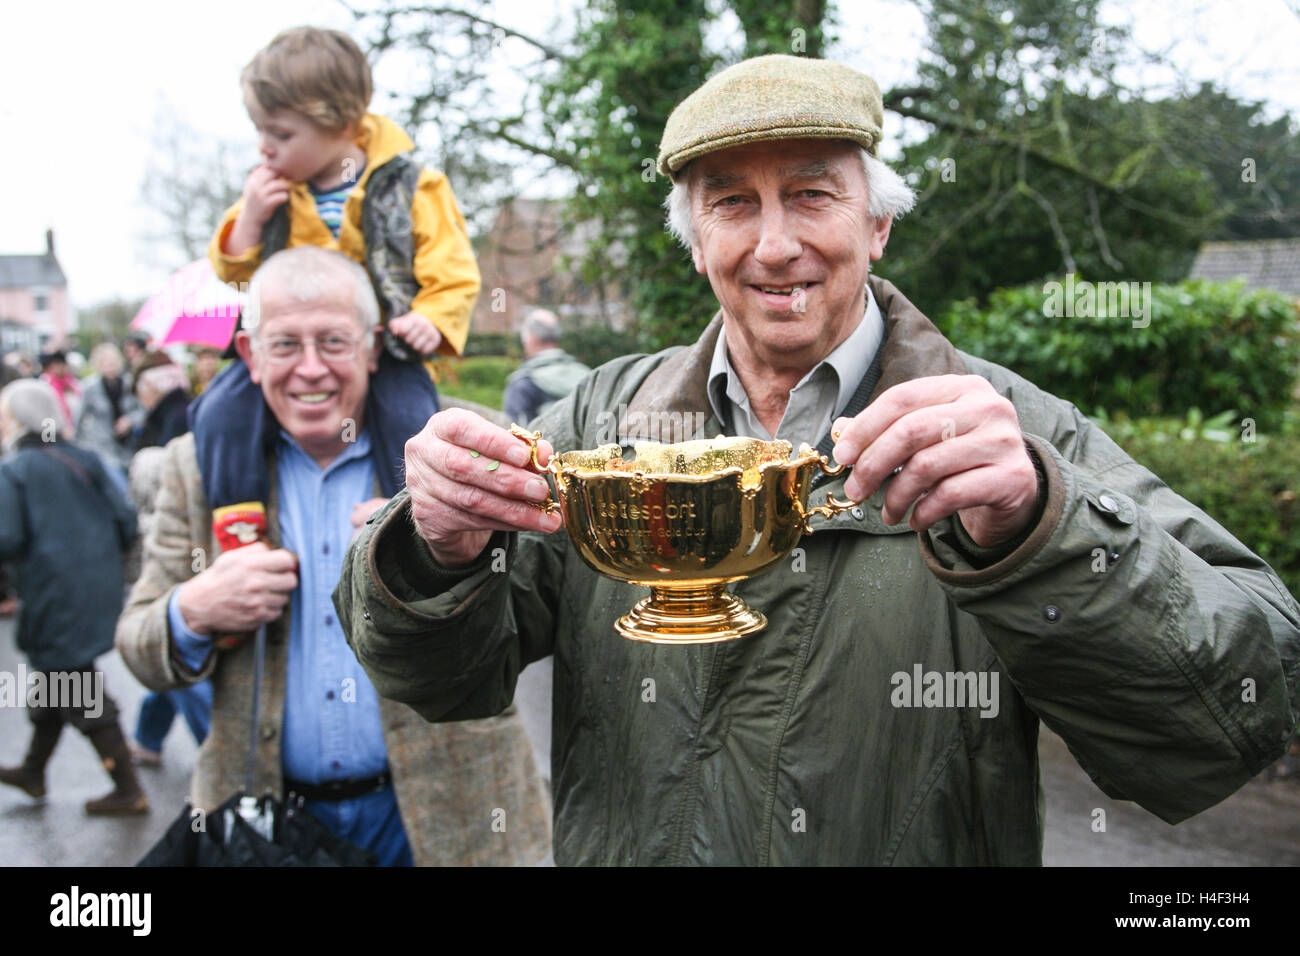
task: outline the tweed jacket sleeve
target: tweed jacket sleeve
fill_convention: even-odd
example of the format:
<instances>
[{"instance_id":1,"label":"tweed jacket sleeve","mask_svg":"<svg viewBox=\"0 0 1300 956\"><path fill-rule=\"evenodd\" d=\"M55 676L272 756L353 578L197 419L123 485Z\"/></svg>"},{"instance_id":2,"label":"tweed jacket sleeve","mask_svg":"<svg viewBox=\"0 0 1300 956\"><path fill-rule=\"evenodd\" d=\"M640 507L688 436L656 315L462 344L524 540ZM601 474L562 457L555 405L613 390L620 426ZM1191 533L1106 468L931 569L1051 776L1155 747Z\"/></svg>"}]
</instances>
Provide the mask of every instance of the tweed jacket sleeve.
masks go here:
<instances>
[{"instance_id":1,"label":"tweed jacket sleeve","mask_svg":"<svg viewBox=\"0 0 1300 956\"><path fill-rule=\"evenodd\" d=\"M216 654L210 655L201 672L192 672L175 658L168 620L168 603L174 590L217 557L210 530L210 513L203 496L192 435L187 434L170 442L166 447L153 521L144 544L143 565L117 626L115 644L128 668L148 688L161 691L180 688L205 680L216 666Z\"/></svg>"}]
</instances>

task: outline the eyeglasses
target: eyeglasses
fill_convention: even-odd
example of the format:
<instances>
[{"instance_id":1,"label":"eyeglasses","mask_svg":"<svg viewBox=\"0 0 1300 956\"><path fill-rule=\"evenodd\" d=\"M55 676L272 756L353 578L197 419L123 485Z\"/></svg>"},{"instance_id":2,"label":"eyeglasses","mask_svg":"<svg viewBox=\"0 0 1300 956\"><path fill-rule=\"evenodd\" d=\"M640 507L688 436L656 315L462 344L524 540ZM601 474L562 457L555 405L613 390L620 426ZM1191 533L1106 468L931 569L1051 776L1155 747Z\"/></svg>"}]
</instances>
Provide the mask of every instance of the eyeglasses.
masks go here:
<instances>
[{"instance_id":1,"label":"eyeglasses","mask_svg":"<svg viewBox=\"0 0 1300 956\"><path fill-rule=\"evenodd\" d=\"M355 357L358 347L363 340L336 333L332 333L319 337L305 340L286 336L278 336L266 340L260 345L272 362L285 363L298 360L302 355L306 342L313 342L318 355L325 361L346 361Z\"/></svg>"}]
</instances>

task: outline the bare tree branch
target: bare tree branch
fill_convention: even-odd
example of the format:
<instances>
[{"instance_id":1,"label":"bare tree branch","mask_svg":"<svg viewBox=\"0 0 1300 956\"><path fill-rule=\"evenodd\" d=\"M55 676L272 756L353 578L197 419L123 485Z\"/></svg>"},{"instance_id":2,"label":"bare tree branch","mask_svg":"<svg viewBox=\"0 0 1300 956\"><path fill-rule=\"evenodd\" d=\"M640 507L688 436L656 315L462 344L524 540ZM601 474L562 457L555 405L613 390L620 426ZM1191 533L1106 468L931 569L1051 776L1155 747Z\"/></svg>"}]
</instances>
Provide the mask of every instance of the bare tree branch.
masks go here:
<instances>
[{"instance_id":1,"label":"bare tree branch","mask_svg":"<svg viewBox=\"0 0 1300 956\"><path fill-rule=\"evenodd\" d=\"M893 112L928 123L939 128L967 133L978 141L1024 151L1046 164L1062 170L1097 188L1110 192L1122 191L1122 186L1099 178L1087 170L1072 162L1030 144L1026 138L1011 138L978 126L969 120L954 115L936 115L915 107L903 106L901 102L894 100L892 94L886 99L885 106Z\"/></svg>"},{"instance_id":2,"label":"bare tree branch","mask_svg":"<svg viewBox=\"0 0 1300 956\"><path fill-rule=\"evenodd\" d=\"M549 59L567 63L570 58L556 48L522 32L499 22L455 7L428 6L409 6L405 7L391 7L369 12L362 12L348 8L356 18L361 19L371 16L378 16L385 20L385 36L391 44L391 23L395 18L405 15L419 15L457 17L475 25L487 27L492 31L521 40L537 49Z\"/></svg>"},{"instance_id":3,"label":"bare tree branch","mask_svg":"<svg viewBox=\"0 0 1300 956\"><path fill-rule=\"evenodd\" d=\"M964 225L982 211L994 203L996 189L992 189L977 202L970 205L952 222L946 226L942 233L936 237L923 254L923 258L929 258L937 254L949 240L956 236Z\"/></svg>"},{"instance_id":4,"label":"bare tree branch","mask_svg":"<svg viewBox=\"0 0 1300 956\"><path fill-rule=\"evenodd\" d=\"M479 130L496 139L536 155L545 157L564 167L574 171L579 171L580 167L579 159L566 152L538 145L519 138L506 131L506 123L501 121L493 121L493 125L480 127L472 124L466 128Z\"/></svg>"},{"instance_id":5,"label":"bare tree branch","mask_svg":"<svg viewBox=\"0 0 1300 956\"><path fill-rule=\"evenodd\" d=\"M1027 196L1043 209L1047 216L1063 258L1067 272L1077 272L1077 265L1074 259L1069 242L1052 203L1039 192L1022 180L1016 184L1016 189Z\"/></svg>"},{"instance_id":6,"label":"bare tree branch","mask_svg":"<svg viewBox=\"0 0 1300 956\"><path fill-rule=\"evenodd\" d=\"M1090 220L1093 232L1098 241L1100 254L1106 264L1117 271L1122 270L1123 264L1115 258L1110 250L1106 234L1101 222L1099 205L1095 189L1089 185L1087 192L1089 203Z\"/></svg>"}]
</instances>

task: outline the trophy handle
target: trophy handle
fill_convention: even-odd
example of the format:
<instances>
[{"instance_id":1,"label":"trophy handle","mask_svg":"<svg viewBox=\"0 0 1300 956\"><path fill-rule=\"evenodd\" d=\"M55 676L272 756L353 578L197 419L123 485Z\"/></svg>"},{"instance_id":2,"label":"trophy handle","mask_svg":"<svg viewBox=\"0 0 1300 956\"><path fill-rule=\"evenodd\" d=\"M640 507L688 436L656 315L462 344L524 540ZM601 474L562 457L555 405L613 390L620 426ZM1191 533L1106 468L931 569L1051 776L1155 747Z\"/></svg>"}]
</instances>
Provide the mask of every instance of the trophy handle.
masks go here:
<instances>
[{"instance_id":1,"label":"trophy handle","mask_svg":"<svg viewBox=\"0 0 1300 956\"><path fill-rule=\"evenodd\" d=\"M539 451L538 444L542 437L540 432L531 432L516 423L511 423L509 430L510 434L526 444L529 449L529 460L524 464L525 469L533 472L539 475L556 474L553 461L551 466L541 467L538 457ZM534 507L549 515L560 510L560 504L548 496L547 500L540 502L528 502Z\"/></svg>"},{"instance_id":2,"label":"trophy handle","mask_svg":"<svg viewBox=\"0 0 1300 956\"><path fill-rule=\"evenodd\" d=\"M813 534L814 530L809 523L812 516L819 515L828 519L839 513L859 506L861 502L838 499L829 492L826 495L826 504L817 507L800 510L802 522L802 532L806 534ZM827 477L835 477L843 473L848 466L844 464L832 465L826 456L820 456L816 464Z\"/></svg>"}]
</instances>

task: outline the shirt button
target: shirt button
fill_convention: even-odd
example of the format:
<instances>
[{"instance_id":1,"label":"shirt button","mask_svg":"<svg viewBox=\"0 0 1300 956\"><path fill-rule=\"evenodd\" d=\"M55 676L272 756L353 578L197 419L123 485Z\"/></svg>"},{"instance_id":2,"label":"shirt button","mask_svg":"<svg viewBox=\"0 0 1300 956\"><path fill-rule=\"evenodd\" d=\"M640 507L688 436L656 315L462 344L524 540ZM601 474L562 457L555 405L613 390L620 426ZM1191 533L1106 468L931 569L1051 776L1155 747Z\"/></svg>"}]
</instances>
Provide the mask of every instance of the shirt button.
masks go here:
<instances>
[{"instance_id":1,"label":"shirt button","mask_svg":"<svg viewBox=\"0 0 1300 956\"><path fill-rule=\"evenodd\" d=\"M326 697L327 700L333 700L335 696L333 690L327 692Z\"/></svg>"},{"instance_id":2,"label":"shirt button","mask_svg":"<svg viewBox=\"0 0 1300 956\"><path fill-rule=\"evenodd\" d=\"M337 770L341 768L341 763L337 760L332 760L331 765L332 769Z\"/></svg>"},{"instance_id":3,"label":"shirt button","mask_svg":"<svg viewBox=\"0 0 1300 956\"><path fill-rule=\"evenodd\" d=\"M324 554L328 555L330 552L330 547L327 541L323 546L322 550Z\"/></svg>"},{"instance_id":4,"label":"shirt button","mask_svg":"<svg viewBox=\"0 0 1300 956\"><path fill-rule=\"evenodd\" d=\"M327 615L325 618L325 622L326 626L332 626L334 622L332 615Z\"/></svg>"},{"instance_id":5,"label":"shirt button","mask_svg":"<svg viewBox=\"0 0 1300 956\"><path fill-rule=\"evenodd\" d=\"M269 724L264 724L261 731L262 740L271 741L276 735L276 730L274 726Z\"/></svg>"},{"instance_id":6,"label":"shirt button","mask_svg":"<svg viewBox=\"0 0 1300 956\"><path fill-rule=\"evenodd\" d=\"M1054 605L1048 605L1043 610L1043 618L1050 623L1055 623L1060 619L1061 613L1058 607Z\"/></svg>"},{"instance_id":7,"label":"shirt button","mask_svg":"<svg viewBox=\"0 0 1300 956\"><path fill-rule=\"evenodd\" d=\"M851 509L851 513L852 517L858 520L862 520L864 517L864 510L859 507L855 507Z\"/></svg>"},{"instance_id":8,"label":"shirt button","mask_svg":"<svg viewBox=\"0 0 1300 956\"><path fill-rule=\"evenodd\" d=\"M1101 509L1110 513L1116 513L1119 509L1119 504L1115 498L1107 494L1104 494L1098 497L1098 504Z\"/></svg>"}]
</instances>

